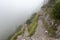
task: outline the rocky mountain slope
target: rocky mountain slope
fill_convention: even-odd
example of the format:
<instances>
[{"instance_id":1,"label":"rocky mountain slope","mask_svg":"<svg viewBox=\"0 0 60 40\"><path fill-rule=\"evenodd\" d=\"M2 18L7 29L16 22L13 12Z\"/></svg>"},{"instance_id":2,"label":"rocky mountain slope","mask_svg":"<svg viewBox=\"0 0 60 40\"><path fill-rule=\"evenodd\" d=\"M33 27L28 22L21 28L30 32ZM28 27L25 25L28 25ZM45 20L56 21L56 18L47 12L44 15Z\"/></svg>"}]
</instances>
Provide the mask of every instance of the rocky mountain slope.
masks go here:
<instances>
[{"instance_id":1,"label":"rocky mountain slope","mask_svg":"<svg viewBox=\"0 0 60 40\"><path fill-rule=\"evenodd\" d=\"M58 22L50 17L50 13L51 13L53 7L57 1L55 0L49 0L49 2L41 8L41 10L35 14L28 20L27 21L23 26L20 31L16 32L11 38L10 40L60 40L60 26L57 25L60 25L59 22L60 24L59 20ZM56 27L56 28L55 29L55 27Z\"/></svg>"}]
</instances>

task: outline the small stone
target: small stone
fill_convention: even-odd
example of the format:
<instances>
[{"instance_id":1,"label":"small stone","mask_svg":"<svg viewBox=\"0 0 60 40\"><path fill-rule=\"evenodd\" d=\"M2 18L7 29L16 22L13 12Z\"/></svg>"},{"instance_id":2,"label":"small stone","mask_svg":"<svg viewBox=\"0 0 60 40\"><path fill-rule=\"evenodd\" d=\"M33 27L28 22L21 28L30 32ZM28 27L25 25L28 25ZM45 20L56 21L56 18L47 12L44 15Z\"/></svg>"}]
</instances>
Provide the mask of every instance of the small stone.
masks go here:
<instances>
[{"instance_id":1,"label":"small stone","mask_svg":"<svg viewBox=\"0 0 60 40\"><path fill-rule=\"evenodd\" d=\"M21 39L24 40L26 39Z\"/></svg>"},{"instance_id":2,"label":"small stone","mask_svg":"<svg viewBox=\"0 0 60 40\"><path fill-rule=\"evenodd\" d=\"M48 33L48 31L45 31L45 33Z\"/></svg>"}]
</instances>

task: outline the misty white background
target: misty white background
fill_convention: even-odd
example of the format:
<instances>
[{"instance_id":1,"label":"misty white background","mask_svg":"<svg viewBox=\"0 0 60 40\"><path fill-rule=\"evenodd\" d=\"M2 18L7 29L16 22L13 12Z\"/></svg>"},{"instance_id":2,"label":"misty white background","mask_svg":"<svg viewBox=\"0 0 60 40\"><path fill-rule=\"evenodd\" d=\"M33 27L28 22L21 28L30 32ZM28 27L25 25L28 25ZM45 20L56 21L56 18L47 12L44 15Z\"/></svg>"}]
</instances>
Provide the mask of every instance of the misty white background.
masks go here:
<instances>
[{"instance_id":1,"label":"misty white background","mask_svg":"<svg viewBox=\"0 0 60 40\"><path fill-rule=\"evenodd\" d=\"M15 32L16 28L21 24L25 22L32 14L33 13L39 10L40 10L40 8L44 2L44 0L0 0L0 40L6 40L7 36L8 37Z\"/></svg>"}]
</instances>

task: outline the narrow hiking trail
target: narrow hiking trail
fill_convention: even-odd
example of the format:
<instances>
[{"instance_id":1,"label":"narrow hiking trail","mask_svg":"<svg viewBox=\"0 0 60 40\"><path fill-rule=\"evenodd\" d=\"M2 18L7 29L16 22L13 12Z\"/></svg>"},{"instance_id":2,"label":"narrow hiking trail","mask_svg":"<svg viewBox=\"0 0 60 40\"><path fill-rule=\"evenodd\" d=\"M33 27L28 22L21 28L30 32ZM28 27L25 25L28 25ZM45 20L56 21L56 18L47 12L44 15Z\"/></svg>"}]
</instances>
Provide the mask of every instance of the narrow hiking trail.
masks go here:
<instances>
[{"instance_id":1,"label":"narrow hiking trail","mask_svg":"<svg viewBox=\"0 0 60 40\"><path fill-rule=\"evenodd\" d=\"M45 17L45 15L42 9L39 13L41 15L38 20L38 24L36 30L35 29L35 33L32 37L28 37L28 27L29 26L25 25L25 31L23 35L19 35L17 38L17 40L60 40L60 39L58 39L52 38L47 35L49 34L45 32L46 30L44 25L43 22L45 19L47 22L47 17Z\"/></svg>"},{"instance_id":2,"label":"narrow hiking trail","mask_svg":"<svg viewBox=\"0 0 60 40\"><path fill-rule=\"evenodd\" d=\"M39 17L38 24L37 28L36 29L35 33L32 37L31 36L32 40L56 40L54 39L53 39L47 36L49 35L45 32L46 30L43 24L41 17ZM42 15L42 17L43 17L43 16Z\"/></svg>"}]
</instances>

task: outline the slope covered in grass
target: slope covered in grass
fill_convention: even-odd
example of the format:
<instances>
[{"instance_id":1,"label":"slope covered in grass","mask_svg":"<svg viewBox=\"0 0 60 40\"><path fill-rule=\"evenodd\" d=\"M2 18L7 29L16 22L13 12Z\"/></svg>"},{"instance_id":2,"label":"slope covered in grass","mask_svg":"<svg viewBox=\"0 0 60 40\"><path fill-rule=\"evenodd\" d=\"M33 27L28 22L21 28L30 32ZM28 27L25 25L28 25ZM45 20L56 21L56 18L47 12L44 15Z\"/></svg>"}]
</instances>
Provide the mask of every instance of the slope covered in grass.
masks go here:
<instances>
[{"instance_id":1,"label":"slope covered in grass","mask_svg":"<svg viewBox=\"0 0 60 40\"><path fill-rule=\"evenodd\" d=\"M29 34L28 36L32 36L34 33L38 23L39 14L36 14L32 21L32 22L29 26L28 30Z\"/></svg>"},{"instance_id":2,"label":"slope covered in grass","mask_svg":"<svg viewBox=\"0 0 60 40\"><path fill-rule=\"evenodd\" d=\"M25 27L23 25L22 28L12 36L10 40L16 40L18 36L23 34L25 30Z\"/></svg>"}]
</instances>

